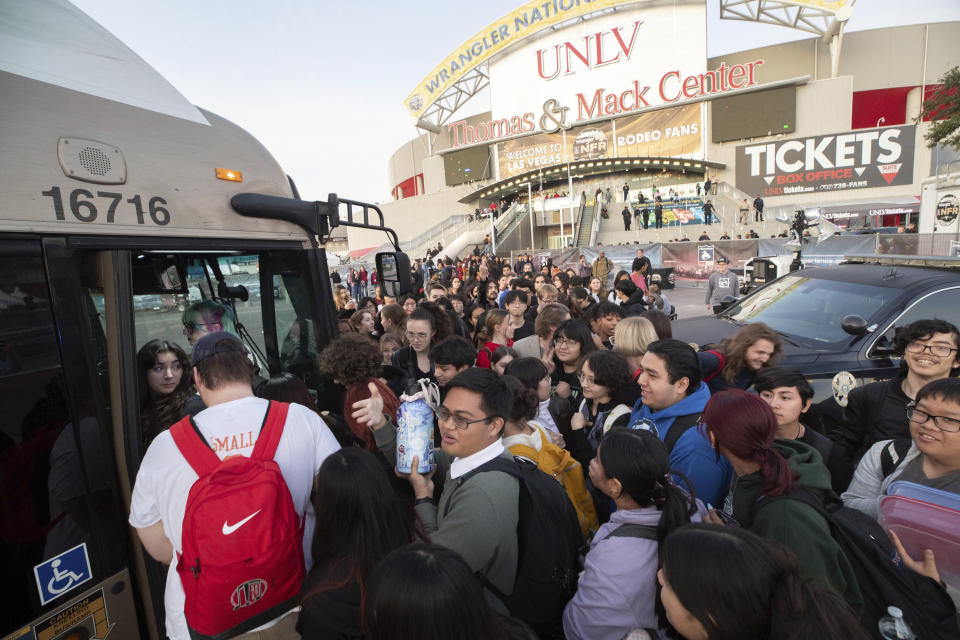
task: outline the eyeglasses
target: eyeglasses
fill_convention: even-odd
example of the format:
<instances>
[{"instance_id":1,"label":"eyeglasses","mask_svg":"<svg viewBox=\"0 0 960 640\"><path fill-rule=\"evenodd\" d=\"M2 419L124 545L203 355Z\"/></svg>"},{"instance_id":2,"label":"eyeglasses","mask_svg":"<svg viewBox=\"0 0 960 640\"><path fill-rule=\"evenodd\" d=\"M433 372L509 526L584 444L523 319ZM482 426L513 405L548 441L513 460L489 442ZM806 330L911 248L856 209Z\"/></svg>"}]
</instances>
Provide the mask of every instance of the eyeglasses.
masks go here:
<instances>
[{"instance_id":1,"label":"eyeglasses","mask_svg":"<svg viewBox=\"0 0 960 640\"><path fill-rule=\"evenodd\" d=\"M933 416L911 404L907 406L906 412L908 419L919 424L924 424L931 419L937 428L944 432L948 432L953 433L960 432L960 420L951 417L943 416Z\"/></svg>"},{"instance_id":2,"label":"eyeglasses","mask_svg":"<svg viewBox=\"0 0 960 640\"><path fill-rule=\"evenodd\" d=\"M410 341L419 340L425 340L430 338L430 334L424 333L414 333L407 331L406 336Z\"/></svg>"},{"instance_id":3,"label":"eyeglasses","mask_svg":"<svg viewBox=\"0 0 960 640\"><path fill-rule=\"evenodd\" d=\"M561 347L578 345L580 343L576 340L567 339L561 338L555 338L553 342L555 347Z\"/></svg>"},{"instance_id":4,"label":"eyeglasses","mask_svg":"<svg viewBox=\"0 0 960 640\"><path fill-rule=\"evenodd\" d=\"M185 335L191 333L195 331L200 327L215 327L215 330L220 330L223 324L219 322L208 323L204 323L200 323L186 324L183 325L183 332Z\"/></svg>"},{"instance_id":5,"label":"eyeglasses","mask_svg":"<svg viewBox=\"0 0 960 640\"><path fill-rule=\"evenodd\" d=\"M583 384L593 385L596 383L594 376L588 376L581 372L577 374L578 380Z\"/></svg>"},{"instance_id":6,"label":"eyeglasses","mask_svg":"<svg viewBox=\"0 0 960 640\"><path fill-rule=\"evenodd\" d=\"M487 417L473 420L469 420L463 417L453 413L442 404L436 411L438 422L443 422L452 421L456 429L463 430L468 429L472 424L480 422L488 422L493 418Z\"/></svg>"},{"instance_id":7,"label":"eyeglasses","mask_svg":"<svg viewBox=\"0 0 960 640\"><path fill-rule=\"evenodd\" d=\"M953 352L958 350L957 348L953 348L942 345L937 345L925 344L918 341L911 341L905 346L905 351L912 353L923 353L929 350L932 355L939 357L948 357Z\"/></svg>"}]
</instances>

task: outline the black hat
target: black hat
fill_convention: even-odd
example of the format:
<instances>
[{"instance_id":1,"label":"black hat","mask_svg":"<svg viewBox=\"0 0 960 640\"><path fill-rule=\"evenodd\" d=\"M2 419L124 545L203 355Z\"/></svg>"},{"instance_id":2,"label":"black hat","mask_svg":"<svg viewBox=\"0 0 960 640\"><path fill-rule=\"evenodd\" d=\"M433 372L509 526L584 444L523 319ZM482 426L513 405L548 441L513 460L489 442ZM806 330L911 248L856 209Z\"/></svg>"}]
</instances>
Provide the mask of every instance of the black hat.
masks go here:
<instances>
[{"instance_id":1,"label":"black hat","mask_svg":"<svg viewBox=\"0 0 960 640\"><path fill-rule=\"evenodd\" d=\"M223 331L209 333L201 337L195 344L191 356L191 363L194 367L201 361L209 357L218 353L236 352L247 354L247 350L239 338L229 332Z\"/></svg>"},{"instance_id":2,"label":"black hat","mask_svg":"<svg viewBox=\"0 0 960 640\"><path fill-rule=\"evenodd\" d=\"M725 257L721 256L716 259L717 264L727 264L729 260Z\"/></svg>"}]
</instances>

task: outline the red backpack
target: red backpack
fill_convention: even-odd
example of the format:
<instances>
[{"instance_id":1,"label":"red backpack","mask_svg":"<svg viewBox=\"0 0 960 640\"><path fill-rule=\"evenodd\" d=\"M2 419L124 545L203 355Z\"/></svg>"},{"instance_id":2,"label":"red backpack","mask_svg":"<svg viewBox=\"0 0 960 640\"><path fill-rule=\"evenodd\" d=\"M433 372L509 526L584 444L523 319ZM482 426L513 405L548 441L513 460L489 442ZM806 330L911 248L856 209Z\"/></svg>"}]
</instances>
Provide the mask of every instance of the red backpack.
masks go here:
<instances>
[{"instance_id":1,"label":"red backpack","mask_svg":"<svg viewBox=\"0 0 960 640\"><path fill-rule=\"evenodd\" d=\"M303 550L303 521L296 511L288 488L274 457L281 437L289 404L271 401L251 457L233 456L221 461L209 446L188 416L171 427L170 432L181 453L199 477L189 491L182 528L182 553L178 554L177 570L185 592L185 616L192 637L231 637L262 625L295 607L305 572Z\"/></svg>"}]
</instances>

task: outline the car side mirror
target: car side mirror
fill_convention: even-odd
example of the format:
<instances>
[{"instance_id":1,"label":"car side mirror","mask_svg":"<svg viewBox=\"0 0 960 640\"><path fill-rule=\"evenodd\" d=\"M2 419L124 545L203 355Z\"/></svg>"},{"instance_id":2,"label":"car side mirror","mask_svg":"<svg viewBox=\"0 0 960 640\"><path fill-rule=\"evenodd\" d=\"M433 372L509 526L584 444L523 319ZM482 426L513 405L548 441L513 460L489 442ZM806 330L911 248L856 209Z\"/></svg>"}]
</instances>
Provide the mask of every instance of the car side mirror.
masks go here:
<instances>
[{"instance_id":1,"label":"car side mirror","mask_svg":"<svg viewBox=\"0 0 960 640\"><path fill-rule=\"evenodd\" d=\"M856 314L852 314L844 317L841 322L841 328L848 334L856 336L864 336L867 332L867 321L861 316Z\"/></svg>"},{"instance_id":2,"label":"car side mirror","mask_svg":"<svg viewBox=\"0 0 960 640\"><path fill-rule=\"evenodd\" d=\"M410 258L403 252L390 252L388 253L378 253L375 258L378 280L381 286L383 295L398 298L412 291Z\"/></svg>"}]
</instances>

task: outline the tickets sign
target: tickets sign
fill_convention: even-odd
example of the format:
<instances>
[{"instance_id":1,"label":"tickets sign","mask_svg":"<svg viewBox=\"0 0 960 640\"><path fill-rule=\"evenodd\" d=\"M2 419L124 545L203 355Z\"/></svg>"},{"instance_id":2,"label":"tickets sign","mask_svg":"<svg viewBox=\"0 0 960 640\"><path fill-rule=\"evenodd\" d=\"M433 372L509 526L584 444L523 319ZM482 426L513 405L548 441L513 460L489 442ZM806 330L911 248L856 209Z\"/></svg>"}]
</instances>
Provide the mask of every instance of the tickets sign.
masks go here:
<instances>
[{"instance_id":1,"label":"tickets sign","mask_svg":"<svg viewBox=\"0 0 960 640\"><path fill-rule=\"evenodd\" d=\"M834 134L739 146L736 150L736 188L751 194L771 196L913 184L915 136L915 125L904 125L892 127L859 130Z\"/></svg>"}]
</instances>

